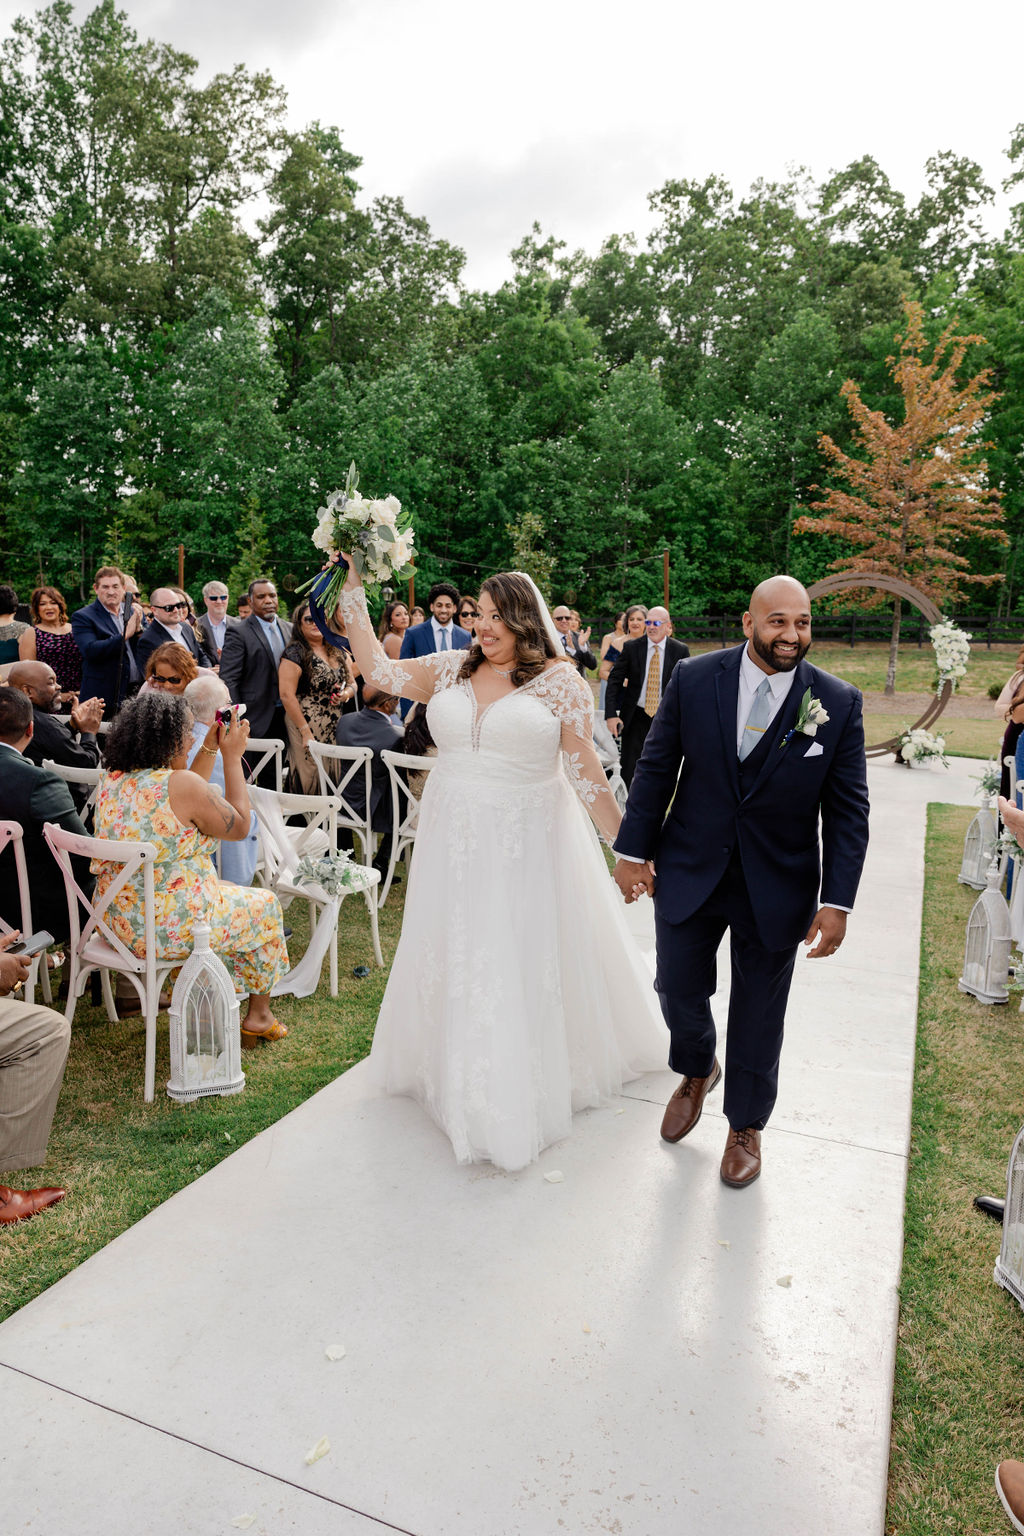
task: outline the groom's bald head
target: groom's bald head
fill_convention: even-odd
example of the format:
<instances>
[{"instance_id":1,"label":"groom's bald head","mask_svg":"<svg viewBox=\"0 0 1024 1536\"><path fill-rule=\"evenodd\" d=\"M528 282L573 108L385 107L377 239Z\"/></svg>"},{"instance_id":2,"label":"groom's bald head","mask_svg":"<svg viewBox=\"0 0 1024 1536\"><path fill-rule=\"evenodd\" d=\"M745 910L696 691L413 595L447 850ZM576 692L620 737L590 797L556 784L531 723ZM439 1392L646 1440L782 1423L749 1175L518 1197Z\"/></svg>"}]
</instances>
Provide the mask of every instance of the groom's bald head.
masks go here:
<instances>
[{"instance_id":1,"label":"groom's bald head","mask_svg":"<svg viewBox=\"0 0 1024 1536\"><path fill-rule=\"evenodd\" d=\"M810 600L805 588L793 578L785 575L776 575L760 583L751 594L749 609L743 616L743 629L748 641L748 655L765 672L792 671L806 654L811 642Z\"/></svg>"}]
</instances>

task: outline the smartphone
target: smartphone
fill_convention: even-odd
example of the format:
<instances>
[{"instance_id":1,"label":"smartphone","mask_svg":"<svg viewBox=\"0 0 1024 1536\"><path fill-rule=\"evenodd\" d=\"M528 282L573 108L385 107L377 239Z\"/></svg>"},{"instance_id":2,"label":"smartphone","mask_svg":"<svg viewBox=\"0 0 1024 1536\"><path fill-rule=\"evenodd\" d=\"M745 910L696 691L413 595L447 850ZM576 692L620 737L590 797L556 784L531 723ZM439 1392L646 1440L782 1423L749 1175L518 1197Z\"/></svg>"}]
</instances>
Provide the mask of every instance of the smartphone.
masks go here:
<instances>
[{"instance_id":1,"label":"smartphone","mask_svg":"<svg viewBox=\"0 0 1024 1536\"><path fill-rule=\"evenodd\" d=\"M37 955L46 949L55 942L53 935L47 931L41 930L19 941L4 952L13 955L24 955L30 957Z\"/></svg>"},{"instance_id":2,"label":"smartphone","mask_svg":"<svg viewBox=\"0 0 1024 1536\"><path fill-rule=\"evenodd\" d=\"M237 723L246 712L247 707L244 703L229 705L226 709L217 709L215 719L220 723L226 723L230 718L233 715Z\"/></svg>"}]
</instances>

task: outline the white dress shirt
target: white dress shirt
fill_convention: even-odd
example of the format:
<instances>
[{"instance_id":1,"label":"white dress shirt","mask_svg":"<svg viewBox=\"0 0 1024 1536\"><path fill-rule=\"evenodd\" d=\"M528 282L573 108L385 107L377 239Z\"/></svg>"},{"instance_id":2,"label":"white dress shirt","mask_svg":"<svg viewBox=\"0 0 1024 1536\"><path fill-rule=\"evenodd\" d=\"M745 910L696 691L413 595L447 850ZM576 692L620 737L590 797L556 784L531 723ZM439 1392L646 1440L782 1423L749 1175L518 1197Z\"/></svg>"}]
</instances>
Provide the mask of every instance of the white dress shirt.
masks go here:
<instances>
[{"instance_id":1,"label":"white dress shirt","mask_svg":"<svg viewBox=\"0 0 1024 1536\"><path fill-rule=\"evenodd\" d=\"M445 634L447 638L445 649L449 650L454 649L454 638L453 633L454 625L453 620L442 626L438 621L432 614L431 621L436 651L442 651L441 635Z\"/></svg>"},{"instance_id":2,"label":"white dress shirt","mask_svg":"<svg viewBox=\"0 0 1024 1536\"><path fill-rule=\"evenodd\" d=\"M737 709L737 755L740 749L745 725L750 713L755 693L760 684L767 678L770 686L770 711L766 729L774 720L786 699L795 679L795 670L787 672L765 673L750 657L749 646L745 646L741 657Z\"/></svg>"},{"instance_id":3,"label":"white dress shirt","mask_svg":"<svg viewBox=\"0 0 1024 1536\"><path fill-rule=\"evenodd\" d=\"M207 616L210 631L218 652L222 650L226 635L226 618L222 618L219 623L215 622L209 612Z\"/></svg>"}]
</instances>

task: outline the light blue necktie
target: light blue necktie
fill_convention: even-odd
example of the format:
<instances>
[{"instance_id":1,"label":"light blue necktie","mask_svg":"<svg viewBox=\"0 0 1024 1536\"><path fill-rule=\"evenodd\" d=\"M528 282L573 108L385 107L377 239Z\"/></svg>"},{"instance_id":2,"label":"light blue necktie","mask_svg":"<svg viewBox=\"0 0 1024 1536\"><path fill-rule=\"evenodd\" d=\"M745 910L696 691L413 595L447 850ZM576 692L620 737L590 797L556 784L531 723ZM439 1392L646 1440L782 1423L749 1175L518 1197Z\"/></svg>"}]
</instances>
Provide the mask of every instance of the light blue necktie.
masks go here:
<instances>
[{"instance_id":1,"label":"light blue necktie","mask_svg":"<svg viewBox=\"0 0 1024 1536\"><path fill-rule=\"evenodd\" d=\"M771 688L769 679L765 677L757 687L739 746L739 761L744 761L759 743L771 719Z\"/></svg>"},{"instance_id":2,"label":"light blue necktie","mask_svg":"<svg viewBox=\"0 0 1024 1536\"><path fill-rule=\"evenodd\" d=\"M443 628L441 628L439 650L442 651L447 651L451 647L449 647L447 631Z\"/></svg>"}]
</instances>

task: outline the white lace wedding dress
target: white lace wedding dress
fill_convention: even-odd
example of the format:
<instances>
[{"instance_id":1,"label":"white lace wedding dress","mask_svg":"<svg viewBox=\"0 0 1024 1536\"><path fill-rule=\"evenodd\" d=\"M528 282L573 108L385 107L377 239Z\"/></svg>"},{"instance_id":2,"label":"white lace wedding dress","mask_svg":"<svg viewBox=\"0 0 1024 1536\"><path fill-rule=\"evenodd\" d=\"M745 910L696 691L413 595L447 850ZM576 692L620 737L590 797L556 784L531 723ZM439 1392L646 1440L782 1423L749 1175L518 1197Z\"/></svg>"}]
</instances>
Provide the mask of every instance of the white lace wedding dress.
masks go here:
<instances>
[{"instance_id":1,"label":"white lace wedding dress","mask_svg":"<svg viewBox=\"0 0 1024 1536\"><path fill-rule=\"evenodd\" d=\"M412 662L393 663L376 647L369 676L383 688L409 693L409 668L428 666L434 692L426 709L439 756L425 783L400 940L378 1020L370 1060L370 1074L387 1092L417 1097L449 1137L459 1162L489 1161L506 1170L522 1169L545 1147L569 1135L573 1111L607 1102L631 1077L666 1066L667 1040L650 973L627 929L621 896L612 882L584 805L615 828L619 816L591 743L593 695L573 667L563 662L480 710L470 682L457 680L466 652L440 653ZM362 592L344 594L343 612L357 658L369 624Z\"/></svg>"}]
</instances>

